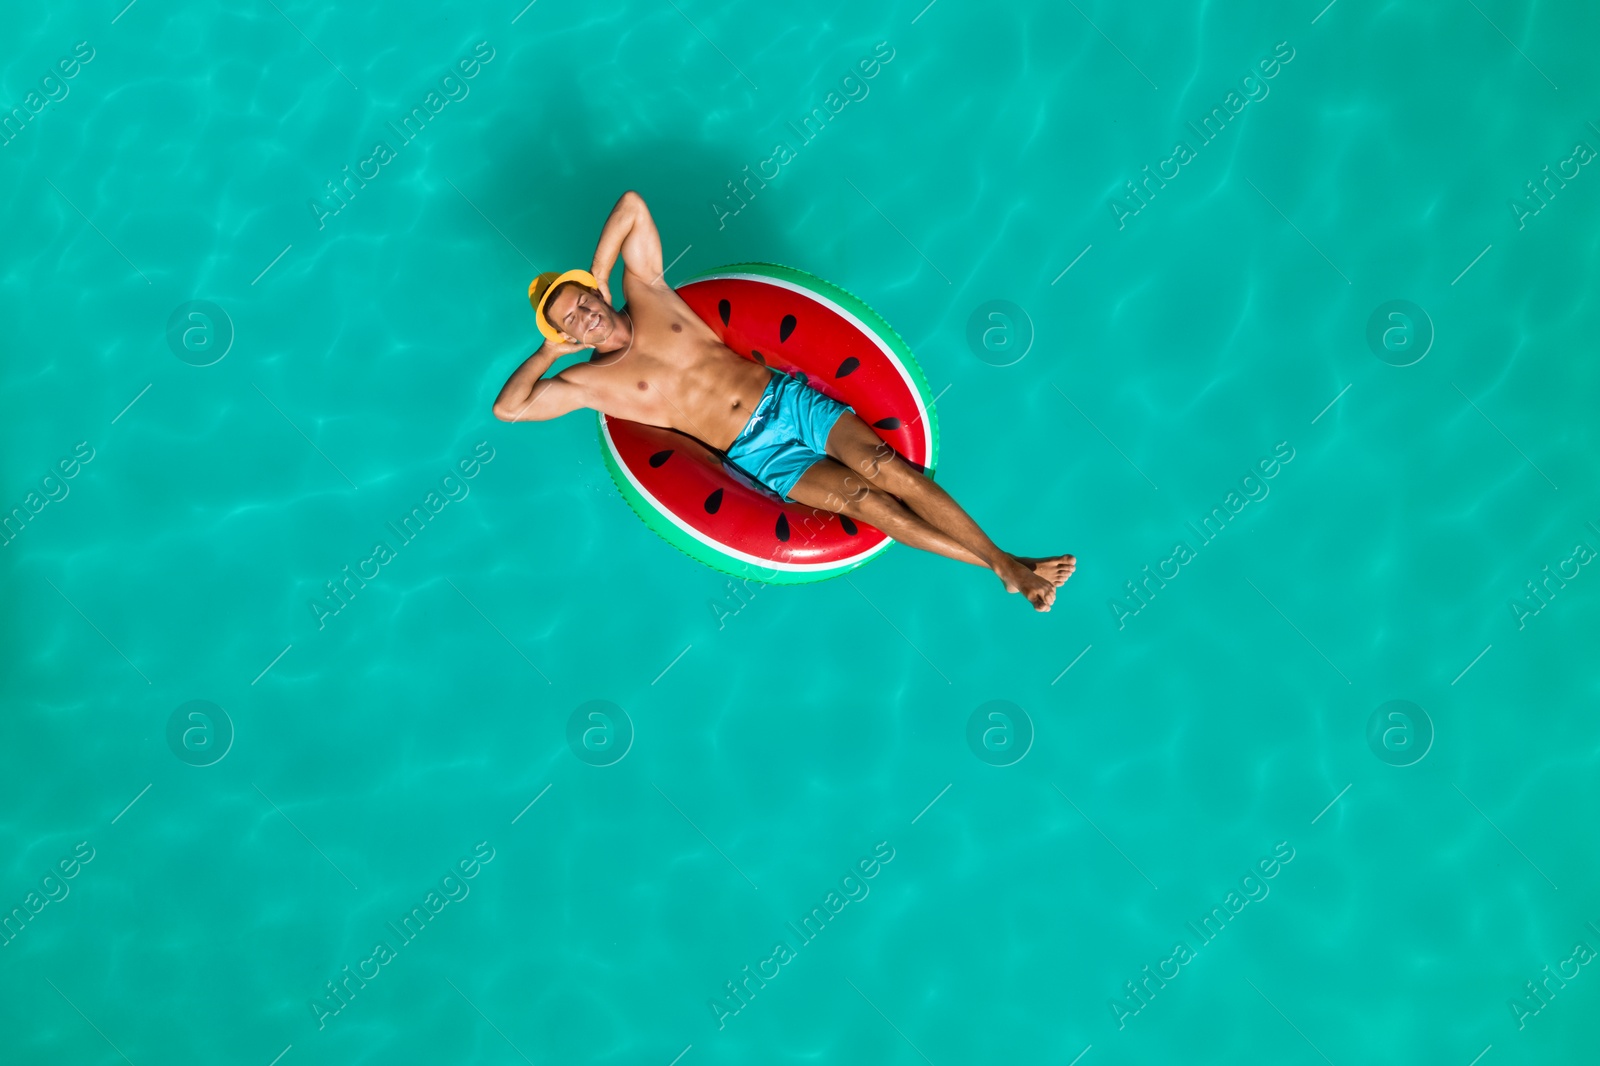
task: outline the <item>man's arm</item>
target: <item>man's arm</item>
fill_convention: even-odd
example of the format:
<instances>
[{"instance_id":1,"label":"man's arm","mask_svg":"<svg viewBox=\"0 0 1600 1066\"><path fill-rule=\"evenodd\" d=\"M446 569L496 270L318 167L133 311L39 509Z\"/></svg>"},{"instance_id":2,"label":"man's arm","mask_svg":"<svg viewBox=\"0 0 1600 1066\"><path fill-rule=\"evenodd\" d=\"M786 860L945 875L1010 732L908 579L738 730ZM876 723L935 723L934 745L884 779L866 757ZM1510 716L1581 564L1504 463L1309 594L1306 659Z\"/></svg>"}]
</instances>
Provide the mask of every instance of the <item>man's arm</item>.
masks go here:
<instances>
[{"instance_id":1,"label":"man's arm","mask_svg":"<svg viewBox=\"0 0 1600 1066\"><path fill-rule=\"evenodd\" d=\"M495 417L506 422L549 420L586 405L584 391L578 384L564 377L565 372L548 379L542 377L552 364L561 357L584 349L581 345L556 344L547 340L508 379L492 407Z\"/></svg>"},{"instance_id":2,"label":"man's arm","mask_svg":"<svg viewBox=\"0 0 1600 1066\"><path fill-rule=\"evenodd\" d=\"M608 303L612 303L607 280L620 252L625 264L625 271L648 285L662 284L662 252L659 233L644 201L637 192L629 190L619 198L604 226L593 257L591 272L599 282Z\"/></svg>"}]
</instances>

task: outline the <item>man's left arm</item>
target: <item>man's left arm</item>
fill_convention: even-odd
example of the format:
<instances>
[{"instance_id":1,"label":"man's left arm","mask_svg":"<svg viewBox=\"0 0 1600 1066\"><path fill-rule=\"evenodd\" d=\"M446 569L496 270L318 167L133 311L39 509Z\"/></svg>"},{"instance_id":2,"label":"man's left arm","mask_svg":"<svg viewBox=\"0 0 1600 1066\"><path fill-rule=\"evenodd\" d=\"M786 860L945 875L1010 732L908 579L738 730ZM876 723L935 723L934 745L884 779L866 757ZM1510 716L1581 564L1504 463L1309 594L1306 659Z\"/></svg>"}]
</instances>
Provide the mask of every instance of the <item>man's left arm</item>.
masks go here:
<instances>
[{"instance_id":1,"label":"man's left arm","mask_svg":"<svg viewBox=\"0 0 1600 1066\"><path fill-rule=\"evenodd\" d=\"M625 271L648 285L660 284L664 273L659 233L642 196L630 189L620 197L603 227L592 261L591 273L595 276L608 303L612 303L607 280L619 255L624 259Z\"/></svg>"}]
</instances>

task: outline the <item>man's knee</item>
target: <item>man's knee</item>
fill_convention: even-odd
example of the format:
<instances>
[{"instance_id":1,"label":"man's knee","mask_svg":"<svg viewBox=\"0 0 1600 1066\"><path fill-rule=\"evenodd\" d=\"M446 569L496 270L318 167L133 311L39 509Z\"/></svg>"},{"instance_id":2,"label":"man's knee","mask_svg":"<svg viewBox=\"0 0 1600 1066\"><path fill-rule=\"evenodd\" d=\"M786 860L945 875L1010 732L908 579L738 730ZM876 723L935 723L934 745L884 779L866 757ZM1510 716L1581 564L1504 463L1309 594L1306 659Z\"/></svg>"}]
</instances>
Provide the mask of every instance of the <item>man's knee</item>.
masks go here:
<instances>
[{"instance_id":1,"label":"man's knee","mask_svg":"<svg viewBox=\"0 0 1600 1066\"><path fill-rule=\"evenodd\" d=\"M872 489L881 493L888 493L898 497L903 497L918 490L923 476L885 445L888 454L863 460L860 465L863 476L869 479Z\"/></svg>"},{"instance_id":2,"label":"man's knee","mask_svg":"<svg viewBox=\"0 0 1600 1066\"><path fill-rule=\"evenodd\" d=\"M860 473L869 480L876 482L881 475L892 468L897 454L891 446L880 438L870 453L863 456L855 464Z\"/></svg>"},{"instance_id":3,"label":"man's knee","mask_svg":"<svg viewBox=\"0 0 1600 1066\"><path fill-rule=\"evenodd\" d=\"M851 513L853 509L859 507L873 491L871 485L852 474L847 474L839 490L829 492L826 505L829 509L839 512Z\"/></svg>"},{"instance_id":4,"label":"man's knee","mask_svg":"<svg viewBox=\"0 0 1600 1066\"><path fill-rule=\"evenodd\" d=\"M882 528L885 522L902 513L904 506L896 497L886 492L875 489L871 489L866 492L854 508L853 514L872 525Z\"/></svg>"}]
</instances>

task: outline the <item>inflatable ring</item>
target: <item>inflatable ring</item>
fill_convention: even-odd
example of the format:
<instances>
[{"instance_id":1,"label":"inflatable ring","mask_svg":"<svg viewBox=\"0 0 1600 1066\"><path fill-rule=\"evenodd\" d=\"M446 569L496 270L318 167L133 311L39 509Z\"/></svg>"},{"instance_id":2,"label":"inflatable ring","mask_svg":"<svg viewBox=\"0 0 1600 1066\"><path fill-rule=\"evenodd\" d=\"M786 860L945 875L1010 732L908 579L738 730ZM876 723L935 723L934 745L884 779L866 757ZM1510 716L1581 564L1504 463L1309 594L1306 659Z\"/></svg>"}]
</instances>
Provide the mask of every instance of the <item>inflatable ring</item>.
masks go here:
<instances>
[{"instance_id":1,"label":"inflatable ring","mask_svg":"<svg viewBox=\"0 0 1600 1066\"><path fill-rule=\"evenodd\" d=\"M907 461L932 477L937 455L938 435L931 394L907 344L877 313L845 290L797 269L758 263L727 266L690 279L675 291L727 346L740 355L793 376L850 407ZM683 433L600 414L598 429L606 464L622 496L649 527L689 557L725 573L770 584L801 584L846 574L885 551L893 541L877 529L827 511L787 502L740 471L720 452Z\"/></svg>"}]
</instances>

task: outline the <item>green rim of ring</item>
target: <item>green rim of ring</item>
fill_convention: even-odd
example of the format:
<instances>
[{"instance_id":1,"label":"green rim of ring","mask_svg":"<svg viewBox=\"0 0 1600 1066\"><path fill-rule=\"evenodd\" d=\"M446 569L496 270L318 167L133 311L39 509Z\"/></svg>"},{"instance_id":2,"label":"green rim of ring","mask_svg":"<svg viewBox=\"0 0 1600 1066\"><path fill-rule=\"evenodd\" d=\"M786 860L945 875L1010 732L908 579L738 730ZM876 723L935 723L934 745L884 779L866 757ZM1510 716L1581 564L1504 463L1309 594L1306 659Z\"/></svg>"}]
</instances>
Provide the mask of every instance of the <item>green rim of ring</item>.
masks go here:
<instances>
[{"instance_id":1,"label":"green rim of ring","mask_svg":"<svg viewBox=\"0 0 1600 1066\"><path fill-rule=\"evenodd\" d=\"M686 531L662 513L634 485L606 437L603 415L597 415L596 428L602 454L611 478L626 502L647 526L675 548L701 564L734 577L754 579L767 585L795 585L819 582L849 573L882 554L895 541L887 538L864 559L824 568L796 570L778 569L738 558ZM798 269L767 263L740 263L703 272L675 286L736 274L764 277L794 285L854 317L887 348L902 365L926 412L929 446L926 474L933 478L937 462L939 434L931 390L907 343L882 317L858 297L839 286Z\"/></svg>"}]
</instances>

